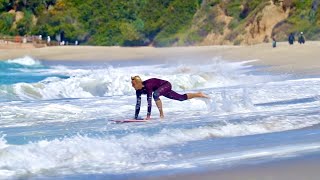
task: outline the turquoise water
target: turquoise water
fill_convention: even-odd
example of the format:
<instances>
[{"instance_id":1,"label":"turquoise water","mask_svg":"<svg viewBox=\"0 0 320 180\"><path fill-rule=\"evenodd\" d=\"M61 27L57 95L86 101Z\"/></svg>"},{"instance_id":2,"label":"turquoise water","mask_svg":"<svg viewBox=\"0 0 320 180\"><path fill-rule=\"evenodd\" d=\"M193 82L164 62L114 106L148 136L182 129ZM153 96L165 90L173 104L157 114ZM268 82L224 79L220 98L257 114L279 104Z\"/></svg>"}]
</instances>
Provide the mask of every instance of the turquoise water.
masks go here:
<instances>
[{"instance_id":1,"label":"turquoise water","mask_svg":"<svg viewBox=\"0 0 320 180\"><path fill-rule=\"evenodd\" d=\"M49 77L68 78L68 76L65 76L57 74L38 74L39 71L45 71L50 68L50 67L43 65L39 62L35 61L30 64L25 62L26 61L33 61L32 59L28 59L28 57L25 58L16 60L4 61L0 61L0 85L8 85L18 83L33 83L38 82L45 79Z\"/></svg>"},{"instance_id":2,"label":"turquoise water","mask_svg":"<svg viewBox=\"0 0 320 180\"><path fill-rule=\"evenodd\" d=\"M238 62L229 62L217 57L198 63L188 62L178 59L165 63L141 60L133 63L129 60L120 62L61 62L36 60L30 57L24 57L17 59L0 61L0 179L121 179L140 178L170 173L180 173L210 169L222 169L243 164L257 163L305 155L312 153L319 153L320 149L319 125L320 121L320 77L306 77L289 74L272 74L264 72L262 68L249 65L250 61ZM194 99L182 102L162 98L166 120L159 120L159 114L154 103L152 113L153 120L146 123L136 123L116 124L111 120L128 119L134 117L135 93L129 80L132 75L139 75L144 79L155 77L169 80L175 90L181 93L202 91L211 96L210 100ZM140 116L145 117L147 109L146 97L143 97Z\"/></svg>"}]
</instances>

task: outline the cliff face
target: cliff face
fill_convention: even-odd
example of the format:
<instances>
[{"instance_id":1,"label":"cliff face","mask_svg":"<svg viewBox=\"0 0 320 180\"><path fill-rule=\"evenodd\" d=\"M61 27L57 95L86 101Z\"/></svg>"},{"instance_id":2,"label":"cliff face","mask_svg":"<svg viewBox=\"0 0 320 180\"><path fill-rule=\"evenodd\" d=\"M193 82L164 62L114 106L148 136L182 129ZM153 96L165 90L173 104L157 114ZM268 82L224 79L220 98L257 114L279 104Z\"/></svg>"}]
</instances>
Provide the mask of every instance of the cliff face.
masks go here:
<instances>
[{"instance_id":1,"label":"cliff face","mask_svg":"<svg viewBox=\"0 0 320 180\"><path fill-rule=\"evenodd\" d=\"M270 4L266 5L261 11L257 13L253 20L248 22L247 27L245 27L245 32L241 38L243 39L243 43L248 44L254 44L264 42L269 42L273 36L272 31L273 33L273 28L279 23L285 20L289 15L290 9L285 10L280 6L275 5L271 0Z\"/></svg>"},{"instance_id":2,"label":"cliff face","mask_svg":"<svg viewBox=\"0 0 320 180\"><path fill-rule=\"evenodd\" d=\"M236 17L228 16L224 8L222 3L217 4L214 6L212 6L212 11L215 11L216 15L211 17L213 22L217 22L217 25L215 26L220 25L222 30L221 33L214 31L207 34L203 40L198 44L203 45L232 44L238 45L239 44L254 44L264 42L269 42L273 36L277 39L277 35L273 33L273 29L277 24L282 22L288 18L290 12L290 8L284 9L282 4L276 4L272 1L262 3L255 8L257 9L252 9L247 16L242 21L244 22L239 22ZM239 13L245 11L245 6L241 5ZM209 2L205 2L200 10L201 11L207 6ZM237 26L231 23L236 23L238 22Z\"/></svg>"},{"instance_id":3,"label":"cliff face","mask_svg":"<svg viewBox=\"0 0 320 180\"><path fill-rule=\"evenodd\" d=\"M232 44L236 45L243 44L254 44L271 41L272 37L276 38L278 40L286 40L289 33L298 33L301 31L305 31L309 39L319 39L320 25L320 17L318 7L320 4L320 0L302 0L298 1L290 0L240 1L221 0L221 1L210 0L203 1L201 8L198 11L193 20L193 32L200 35L203 29L207 29L206 34L202 32L203 40L196 44L203 45ZM210 30L204 25L209 23L213 25ZM257 4L249 4L255 2Z\"/></svg>"}]
</instances>

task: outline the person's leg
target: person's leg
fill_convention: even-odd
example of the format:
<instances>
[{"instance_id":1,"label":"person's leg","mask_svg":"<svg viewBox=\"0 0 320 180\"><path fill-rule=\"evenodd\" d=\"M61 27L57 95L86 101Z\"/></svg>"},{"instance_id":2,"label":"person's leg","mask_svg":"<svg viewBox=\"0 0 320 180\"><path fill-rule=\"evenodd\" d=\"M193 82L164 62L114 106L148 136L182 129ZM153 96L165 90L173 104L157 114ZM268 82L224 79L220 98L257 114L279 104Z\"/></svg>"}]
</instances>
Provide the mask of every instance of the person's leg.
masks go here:
<instances>
[{"instance_id":1,"label":"person's leg","mask_svg":"<svg viewBox=\"0 0 320 180\"><path fill-rule=\"evenodd\" d=\"M172 90L171 85L172 84L168 83L170 86L167 85L165 91L162 91L161 95L162 95L170 99L181 101L182 101L194 98L208 98L210 97L201 92L193 93L180 94Z\"/></svg>"},{"instance_id":2,"label":"person's leg","mask_svg":"<svg viewBox=\"0 0 320 180\"><path fill-rule=\"evenodd\" d=\"M165 95L164 96L170 99L172 99L182 101L194 98L208 98L210 97L201 92L193 93L180 94L172 90Z\"/></svg>"},{"instance_id":3,"label":"person's leg","mask_svg":"<svg viewBox=\"0 0 320 180\"><path fill-rule=\"evenodd\" d=\"M155 101L158 108L160 114L160 118L164 118L163 108L162 107L162 103L160 99L156 101Z\"/></svg>"},{"instance_id":4,"label":"person's leg","mask_svg":"<svg viewBox=\"0 0 320 180\"><path fill-rule=\"evenodd\" d=\"M156 90L155 91L154 90L153 97L158 108L160 114L160 118L163 118L164 116L162 105L162 103L159 97L162 95L166 94L171 91L171 85L168 81L168 83L166 83L162 85Z\"/></svg>"},{"instance_id":5,"label":"person's leg","mask_svg":"<svg viewBox=\"0 0 320 180\"><path fill-rule=\"evenodd\" d=\"M163 112L162 103L159 97L160 95L160 94L157 89L153 94L153 99L154 97L155 102L160 114L160 118L163 118L164 116Z\"/></svg>"},{"instance_id":6,"label":"person's leg","mask_svg":"<svg viewBox=\"0 0 320 180\"><path fill-rule=\"evenodd\" d=\"M161 95L166 97L170 99L182 101L187 100L188 98L187 94L179 94L172 90L172 86L170 82L168 82L166 83L161 86L155 91L153 95L154 95L154 98L157 103L157 101L159 96L161 96Z\"/></svg>"},{"instance_id":7,"label":"person's leg","mask_svg":"<svg viewBox=\"0 0 320 180\"><path fill-rule=\"evenodd\" d=\"M188 99L197 98L208 98L210 97L205 94L201 92L196 92L198 93L187 93L187 95Z\"/></svg>"},{"instance_id":8,"label":"person's leg","mask_svg":"<svg viewBox=\"0 0 320 180\"><path fill-rule=\"evenodd\" d=\"M170 99L181 101L187 100L188 98L188 94L180 94L172 90L171 90L164 95L164 96Z\"/></svg>"},{"instance_id":9,"label":"person's leg","mask_svg":"<svg viewBox=\"0 0 320 180\"><path fill-rule=\"evenodd\" d=\"M161 86L153 93L153 97L155 101L160 113L160 117L163 118L164 116L163 112L162 103L159 97L162 95L170 99L181 101L185 101L185 100L199 97L200 98L208 98L210 97L201 92L195 93L180 94L172 90L172 88L171 83L168 82Z\"/></svg>"}]
</instances>

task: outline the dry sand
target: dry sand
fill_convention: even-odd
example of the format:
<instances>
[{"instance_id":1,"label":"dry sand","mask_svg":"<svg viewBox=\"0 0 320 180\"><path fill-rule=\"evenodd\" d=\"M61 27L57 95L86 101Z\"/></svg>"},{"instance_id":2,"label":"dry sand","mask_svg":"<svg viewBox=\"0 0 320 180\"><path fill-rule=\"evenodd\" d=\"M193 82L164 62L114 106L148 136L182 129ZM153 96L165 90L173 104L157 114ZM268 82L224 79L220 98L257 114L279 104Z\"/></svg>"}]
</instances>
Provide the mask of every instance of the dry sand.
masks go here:
<instances>
[{"instance_id":1,"label":"dry sand","mask_svg":"<svg viewBox=\"0 0 320 180\"><path fill-rule=\"evenodd\" d=\"M270 43L250 46L208 46L186 47L157 48L149 47L112 47L90 46L60 46L40 48L14 49L0 49L0 60L12 59L22 57L27 55L42 60L63 60L100 61L123 60L134 60L138 59L149 60L154 60L191 59L195 61L204 59L209 60L220 55L223 59L232 61L249 60L260 60L252 63L253 64L271 66L268 70L292 73L302 73L319 75L320 65L320 42L308 42L303 45L297 43L291 46L286 42L278 43L276 48L272 48Z\"/></svg>"}]
</instances>

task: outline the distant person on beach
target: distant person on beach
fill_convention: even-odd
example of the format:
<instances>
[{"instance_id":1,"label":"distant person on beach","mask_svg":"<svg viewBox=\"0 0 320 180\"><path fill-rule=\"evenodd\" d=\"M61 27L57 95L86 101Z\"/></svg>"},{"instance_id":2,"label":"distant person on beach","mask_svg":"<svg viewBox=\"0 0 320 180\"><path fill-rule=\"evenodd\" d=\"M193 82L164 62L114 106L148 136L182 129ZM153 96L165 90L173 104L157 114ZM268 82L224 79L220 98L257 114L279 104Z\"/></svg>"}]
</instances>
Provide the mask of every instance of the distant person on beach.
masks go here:
<instances>
[{"instance_id":1,"label":"distant person on beach","mask_svg":"<svg viewBox=\"0 0 320 180\"><path fill-rule=\"evenodd\" d=\"M277 44L275 37L273 35L272 40L272 47L275 48L276 46L276 42Z\"/></svg>"},{"instance_id":2,"label":"distant person on beach","mask_svg":"<svg viewBox=\"0 0 320 180\"><path fill-rule=\"evenodd\" d=\"M288 41L290 45L293 45L294 44L295 38L293 33L290 33L289 38L288 36Z\"/></svg>"},{"instance_id":3,"label":"distant person on beach","mask_svg":"<svg viewBox=\"0 0 320 180\"><path fill-rule=\"evenodd\" d=\"M304 44L305 42L305 38L303 34L303 32L301 32L298 38L298 41L300 44Z\"/></svg>"},{"instance_id":4,"label":"distant person on beach","mask_svg":"<svg viewBox=\"0 0 320 180\"><path fill-rule=\"evenodd\" d=\"M47 36L47 45L50 46L51 39L50 36Z\"/></svg>"},{"instance_id":5,"label":"distant person on beach","mask_svg":"<svg viewBox=\"0 0 320 180\"><path fill-rule=\"evenodd\" d=\"M147 116L145 119L147 120L151 119L152 97L153 97L158 108L160 113L160 118L164 118L164 115L162 107L162 103L159 97L164 96L170 99L181 101L183 101L194 98L208 98L210 97L201 92L195 93L179 94L172 90L172 86L170 82L165 80L154 78L149 79L144 81L138 76L132 76L131 79L132 86L136 91L136 97L137 99L135 109L135 119L138 119L139 111L140 113L141 99L141 95L143 94L147 94L148 109Z\"/></svg>"},{"instance_id":6,"label":"distant person on beach","mask_svg":"<svg viewBox=\"0 0 320 180\"><path fill-rule=\"evenodd\" d=\"M27 42L27 38L25 34L23 38L23 43L26 44Z\"/></svg>"}]
</instances>

